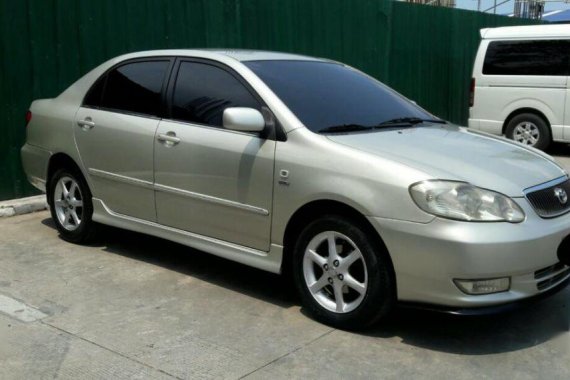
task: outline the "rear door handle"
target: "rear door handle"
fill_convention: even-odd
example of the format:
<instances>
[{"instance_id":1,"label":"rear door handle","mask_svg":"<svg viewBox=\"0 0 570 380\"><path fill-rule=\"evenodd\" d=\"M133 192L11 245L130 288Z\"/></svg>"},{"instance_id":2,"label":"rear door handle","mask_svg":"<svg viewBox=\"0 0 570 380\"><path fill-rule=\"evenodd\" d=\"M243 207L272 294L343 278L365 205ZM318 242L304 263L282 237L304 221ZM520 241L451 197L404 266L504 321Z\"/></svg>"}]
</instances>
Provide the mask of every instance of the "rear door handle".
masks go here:
<instances>
[{"instance_id":1,"label":"rear door handle","mask_svg":"<svg viewBox=\"0 0 570 380\"><path fill-rule=\"evenodd\" d=\"M95 124L90 117L88 117L83 120L78 120L77 122L78 126L79 126L85 130L89 130L94 127L95 127Z\"/></svg>"},{"instance_id":2,"label":"rear door handle","mask_svg":"<svg viewBox=\"0 0 570 380\"><path fill-rule=\"evenodd\" d=\"M165 143L172 146L177 144L182 140L179 138L175 136L177 135L173 132L169 132L166 134L158 134L157 139L157 140Z\"/></svg>"}]
</instances>

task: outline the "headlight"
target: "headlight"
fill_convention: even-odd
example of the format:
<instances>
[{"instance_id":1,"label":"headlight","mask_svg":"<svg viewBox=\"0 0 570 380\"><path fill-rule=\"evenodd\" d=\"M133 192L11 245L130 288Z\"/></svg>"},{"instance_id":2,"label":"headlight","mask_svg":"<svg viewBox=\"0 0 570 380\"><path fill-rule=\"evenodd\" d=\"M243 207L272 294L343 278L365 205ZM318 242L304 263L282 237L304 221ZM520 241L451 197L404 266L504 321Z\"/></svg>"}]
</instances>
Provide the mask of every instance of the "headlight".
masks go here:
<instances>
[{"instance_id":1,"label":"headlight","mask_svg":"<svg viewBox=\"0 0 570 380\"><path fill-rule=\"evenodd\" d=\"M496 222L505 221L513 223L523 222L525 215L523 211L510 197L491 191L479 188L464 182L444 181L435 180L416 183L410 187L410 193L415 203L426 212L438 216L455 220L485 222Z\"/></svg>"}]
</instances>

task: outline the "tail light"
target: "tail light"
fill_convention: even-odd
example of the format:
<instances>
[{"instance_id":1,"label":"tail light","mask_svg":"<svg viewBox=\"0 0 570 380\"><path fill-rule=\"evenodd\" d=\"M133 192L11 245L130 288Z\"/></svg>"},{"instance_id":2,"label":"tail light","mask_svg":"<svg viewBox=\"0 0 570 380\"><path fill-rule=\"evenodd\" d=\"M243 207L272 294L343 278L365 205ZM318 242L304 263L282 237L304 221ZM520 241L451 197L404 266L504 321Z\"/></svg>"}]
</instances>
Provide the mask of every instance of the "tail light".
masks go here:
<instances>
[{"instance_id":1,"label":"tail light","mask_svg":"<svg viewBox=\"0 0 570 380\"><path fill-rule=\"evenodd\" d=\"M29 109L26 113L25 118L25 126L27 127L32 118L32 113Z\"/></svg>"},{"instance_id":2,"label":"tail light","mask_svg":"<svg viewBox=\"0 0 570 380\"><path fill-rule=\"evenodd\" d=\"M474 105L475 90L475 86L476 82L475 83L475 78L472 78L471 81L470 85L469 102L469 107L473 107Z\"/></svg>"}]
</instances>

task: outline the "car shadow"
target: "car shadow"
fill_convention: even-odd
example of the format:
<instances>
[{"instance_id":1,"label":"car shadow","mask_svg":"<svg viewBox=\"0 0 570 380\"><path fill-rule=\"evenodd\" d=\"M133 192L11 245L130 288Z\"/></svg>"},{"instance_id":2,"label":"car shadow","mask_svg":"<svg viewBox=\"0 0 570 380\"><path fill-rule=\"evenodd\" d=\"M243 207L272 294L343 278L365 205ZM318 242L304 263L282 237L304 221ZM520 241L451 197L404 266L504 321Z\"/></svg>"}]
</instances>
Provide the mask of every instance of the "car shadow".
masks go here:
<instances>
[{"instance_id":1,"label":"car shadow","mask_svg":"<svg viewBox=\"0 0 570 380\"><path fill-rule=\"evenodd\" d=\"M565 157L570 157L570 144L555 142L550 145L550 146L546 151L546 153L552 156Z\"/></svg>"},{"instance_id":2,"label":"car shadow","mask_svg":"<svg viewBox=\"0 0 570 380\"><path fill-rule=\"evenodd\" d=\"M369 336L385 338L399 337L404 344L431 350L462 355L485 355L516 351L540 345L570 331L569 288L552 297L532 305L500 314L481 316L457 316L422 310L416 310L405 308L400 308L394 313L380 326L375 327L363 333Z\"/></svg>"},{"instance_id":3,"label":"car shadow","mask_svg":"<svg viewBox=\"0 0 570 380\"><path fill-rule=\"evenodd\" d=\"M463 355L484 355L516 351L539 345L570 331L570 287L547 300L511 312L487 316L456 316L422 310L399 307L386 319L372 328L351 333L365 336L381 338L398 338L405 344L430 350ZM99 247L104 251L166 268L264 301L285 308L301 304L289 280L281 276L266 272L224 259L166 240L134 232L106 226L101 226L104 230L100 241L92 246ZM52 219L46 218L41 223L55 229ZM302 308L301 312L309 317Z\"/></svg>"},{"instance_id":4,"label":"car shadow","mask_svg":"<svg viewBox=\"0 0 570 380\"><path fill-rule=\"evenodd\" d=\"M162 267L174 271L263 300L281 307L287 308L298 304L295 294L290 288L282 276L264 271L206 253L174 242L144 234L107 226L100 225L101 230L100 237L88 246L99 248L104 251ZM51 228L56 229L54 222L51 218L46 218L41 223Z\"/></svg>"}]
</instances>

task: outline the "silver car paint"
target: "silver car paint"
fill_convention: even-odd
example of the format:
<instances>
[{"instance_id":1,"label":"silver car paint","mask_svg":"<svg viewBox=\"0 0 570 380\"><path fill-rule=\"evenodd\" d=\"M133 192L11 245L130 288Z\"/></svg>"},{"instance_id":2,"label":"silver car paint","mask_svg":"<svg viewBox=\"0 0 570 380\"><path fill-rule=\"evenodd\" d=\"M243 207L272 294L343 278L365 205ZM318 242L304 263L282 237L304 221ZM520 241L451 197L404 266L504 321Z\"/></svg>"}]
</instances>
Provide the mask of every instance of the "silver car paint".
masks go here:
<instances>
[{"instance_id":1,"label":"silver car paint","mask_svg":"<svg viewBox=\"0 0 570 380\"><path fill-rule=\"evenodd\" d=\"M154 192L153 185L154 169L153 154L156 131L160 120L156 118L143 117L81 107L76 114L76 125L73 129L78 150L91 180L91 191L105 201L110 208L118 213L152 221L156 220ZM79 123L88 119L94 126L81 126Z\"/></svg>"},{"instance_id":2,"label":"silver car paint","mask_svg":"<svg viewBox=\"0 0 570 380\"><path fill-rule=\"evenodd\" d=\"M517 300L538 294L534 272L552 265L559 261L557 257L557 249L563 239L570 234L570 215L552 219L541 219L524 198L515 199L527 215L526 221L517 224L507 223L477 223L459 222L438 218L429 223L425 224L379 218L368 218L380 233L391 255L397 275L398 297L404 300L465 307L491 305ZM498 278L511 275L511 289L507 292L469 297L452 284L452 279Z\"/></svg>"},{"instance_id":3,"label":"silver car paint","mask_svg":"<svg viewBox=\"0 0 570 380\"><path fill-rule=\"evenodd\" d=\"M570 230L570 215L548 220L540 219L522 197L516 199L528 216L523 223L471 223L443 220L423 212L411 200L407 190L412 183L432 178L455 179L460 178L499 192L520 196L525 188L565 175L563 171L542 155L503 141L474 137L466 132L437 127L341 136L322 136L309 131L267 86L240 61L250 59L315 59L276 53L229 51L168 50L130 54L112 59L91 71L55 99L36 101L30 106L34 116L29 126L27 143L22 150L24 166L32 184L46 180L47 157L57 153L67 154L78 164L94 193L94 220L111 225L159 236L265 270L279 272L282 263L284 231L291 216L304 205L317 200L333 200L347 204L368 218L385 242L395 265L399 299L451 305L478 306L508 301L539 293L529 277L533 270L556 263L556 247ZM250 152L248 156L261 172L267 169L274 153L274 175L256 175L246 185L236 166L221 176L215 153L209 160L208 170L203 173L195 167L187 173L174 151L184 145L167 147L155 138L174 129L176 122L161 121L154 140L155 149L163 149L165 162L156 162L158 176L151 181L146 168L136 167L120 172L105 160L95 161L85 156L85 152L96 149L100 142L84 151L75 144L82 145L76 116L84 94L102 73L115 64L131 58L156 56L188 56L214 60L232 68L247 81L266 103L287 132L287 142L259 141L240 133L239 144ZM129 188L141 194L155 191L158 209L170 226L153 219L149 211L121 209L113 195L105 193L97 181L109 181L109 189L119 192ZM466 296L453 285L452 277L485 278L499 275L514 276L511 291L489 296ZM208 134L214 134L235 154L236 131L195 127L206 145ZM199 181L188 188L183 178L196 177ZM192 216L190 204L201 208L199 215ZM464 155L463 143L468 145L470 156ZM112 156L109 161L120 161L121 157ZM128 151L140 148L129 144Z\"/></svg>"},{"instance_id":4,"label":"silver car paint","mask_svg":"<svg viewBox=\"0 0 570 380\"><path fill-rule=\"evenodd\" d=\"M329 135L329 138L333 141L382 156L428 173L435 178L464 181L514 197L523 196L523 190L540 183L547 179L553 179L565 175L564 171L555 163L529 150L521 149L519 145L505 143L501 140L490 139L484 135L471 133L468 129L450 125L437 125L423 126L416 128L380 131L375 133L340 135Z\"/></svg>"},{"instance_id":5,"label":"silver car paint","mask_svg":"<svg viewBox=\"0 0 570 380\"><path fill-rule=\"evenodd\" d=\"M252 134L172 121L161 121L156 134L172 134L179 138L180 142L173 146L157 141L155 145L155 180L157 221L161 224L228 241L267 252L270 244L271 215L273 187L273 174L275 154L275 141L260 138Z\"/></svg>"}]
</instances>

